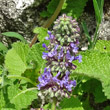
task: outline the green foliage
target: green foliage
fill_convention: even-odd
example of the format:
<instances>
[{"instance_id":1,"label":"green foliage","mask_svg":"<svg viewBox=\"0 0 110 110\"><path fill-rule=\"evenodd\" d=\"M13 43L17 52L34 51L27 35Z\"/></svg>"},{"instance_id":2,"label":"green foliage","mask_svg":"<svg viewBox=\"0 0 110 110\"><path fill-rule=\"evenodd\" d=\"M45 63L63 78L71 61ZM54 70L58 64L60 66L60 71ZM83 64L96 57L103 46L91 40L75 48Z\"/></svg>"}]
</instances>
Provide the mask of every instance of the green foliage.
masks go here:
<instances>
[{"instance_id":1,"label":"green foliage","mask_svg":"<svg viewBox=\"0 0 110 110\"><path fill-rule=\"evenodd\" d=\"M13 37L18 39L24 42L26 42L23 36L15 32L5 32L1 34L8 37Z\"/></svg>"},{"instance_id":2,"label":"green foliage","mask_svg":"<svg viewBox=\"0 0 110 110\"><path fill-rule=\"evenodd\" d=\"M87 98L83 101L83 104L84 110L94 110L90 105L89 96L88 94Z\"/></svg>"},{"instance_id":3,"label":"green foliage","mask_svg":"<svg viewBox=\"0 0 110 110\"><path fill-rule=\"evenodd\" d=\"M93 1L95 12L97 23L101 23L103 11L103 8L104 0L93 0Z\"/></svg>"},{"instance_id":4,"label":"green foliage","mask_svg":"<svg viewBox=\"0 0 110 110\"><path fill-rule=\"evenodd\" d=\"M26 81L34 85L35 87L36 85L37 84L33 81L33 77L31 81L30 79L31 79L29 76L29 74L25 77L18 75L8 75L7 78L12 79L18 79ZM34 76L34 72L33 75L35 79L36 77ZM29 73L31 73L30 71ZM32 77L32 74L31 75ZM29 77L29 78L28 79L28 77ZM36 82L36 79L35 80Z\"/></svg>"},{"instance_id":5,"label":"green foliage","mask_svg":"<svg viewBox=\"0 0 110 110\"><path fill-rule=\"evenodd\" d=\"M61 110L84 110L81 105L81 103L78 98L72 96L68 99L69 98L64 98L61 102L59 106L61 107Z\"/></svg>"},{"instance_id":6,"label":"green foliage","mask_svg":"<svg viewBox=\"0 0 110 110\"><path fill-rule=\"evenodd\" d=\"M24 74L25 69L26 71L27 66L26 62L26 58L28 54L29 46L23 43L19 42L13 44L13 48L11 50L10 49L6 55L5 60L5 64L7 68L8 69L10 74L21 75L23 72Z\"/></svg>"},{"instance_id":7,"label":"green foliage","mask_svg":"<svg viewBox=\"0 0 110 110\"><path fill-rule=\"evenodd\" d=\"M22 90L18 87L20 86L16 84L16 85L9 86L7 89L7 93L1 93L5 95L3 96L2 94L2 101L6 102L3 104L5 105L2 104L3 105L2 108L4 110L7 108L7 110L10 110L8 108L17 110L21 110L23 108L27 108L28 106L29 105L30 105L33 100L37 98L37 88L22 89ZM1 101L0 104L1 105Z\"/></svg>"},{"instance_id":8,"label":"green foliage","mask_svg":"<svg viewBox=\"0 0 110 110\"><path fill-rule=\"evenodd\" d=\"M90 37L89 33L86 23L84 21L81 23L86 37L87 37L89 44L88 49L92 44L91 35Z\"/></svg>"},{"instance_id":9,"label":"green foliage","mask_svg":"<svg viewBox=\"0 0 110 110\"><path fill-rule=\"evenodd\" d=\"M102 40L98 40L95 47L95 50L97 50L101 52L110 52L110 41Z\"/></svg>"},{"instance_id":10,"label":"green foliage","mask_svg":"<svg viewBox=\"0 0 110 110\"><path fill-rule=\"evenodd\" d=\"M34 45L33 45L28 55L29 61L33 61L36 65L37 67L37 71L43 71L46 61L42 59L42 51L43 53L45 49L42 47L42 43L38 43Z\"/></svg>"},{"instance_id":11,"label":"green foliage","mask_svg":"<svg viewBox=\"0 0 110 110\"><path fill-rule=\"evenodd\" d=\"M89 0L65 0L65 2L62 8L61 13L65 13L69 16L71 16L75 18L79 18L79 15L80 17L84 9L85 5L86 7L86 2ZM47 11L44 11L39 14L43 17L48 17L52 16L53 12L54 13L59 2L59 0L51 0L48 6L47 7Z\"/></svg>"},{"instance_id":12,"label":"green foliage","mask_svg":"<svg viewBox=\"0 0 110 110\"><path fill-rule=\"evenodd\" d=\"M82 85L82 88L83 92L88 93L92 93L93 94L95 98L95 102L97 103L101 103L107 100L106 96L105 98L103 91L102 93L102 87L101 82L95 79L91 79L87 81Z\"/></svg>"},{"instance_id":13,"label":"green foliage","mask_svg":"<svg viewBox=\"0 0 110 110\"><path fill-rule=\"evenodd\" d=\"M110 110L110 106L108 106L103 109L105 110Z\"/></svg>"},{"instance_id":14,"label":"green foliage","mask_svg":"<svg viewBox=\"0 0 110 110\"><path fill-rule=\"evenodd\" d=\"M7 51L8 50L6 46L1 42L0 43L0 51Z\"/></svg>"},{"instance_id":15,"label":"green foliage","mask_svg":"<svg viewBox=\"0 0 110 110\"><path fill-rule=\"evenodd\" d=\"M39 35L37 36L39 41L42 42L44 41L46 36L48 36L47 32L47 28L40 27L36 27L33 31L35 33Z\"/></svg>"},{"instance_id":16,"label":"green foliage","mask_svg":"<svg viewBox=\"0 0 110 110\"><path fill-rule=\"evenodd\" d=\"M97 51L93 50L84 52L79 53L82 55L82 63L74 62L76 66L77 64L77 68L74 72L73 70L73 76L76 72L76 74L85 75L90 77L95 78L101 81L103 89L104 92L108 99L110 99L110 73L109 75L110 69L110 54L108 53L101 53Z\"/></svg>"},{"instance_id":17,"label":"green foliage","mask_svg":"<svg viewBox=\"0 0 110 110\"><path fill-rule=\"evenodd\" d=\"M60 12L65 13L69 16L71 16L75 18L79 18L79 15L80 17L83 11L85 6L86 6L86 2L89 0L66 0L66 4L68 5L64 5L67 7Z\"/></svg>"},{"instance_id":18,"label":"green foliage","mask_svg":"<svg viewBox=\"0 0 110 110\"><path fill-rule=\"evenodd\" d=\"M44 11L39 14L43 17L51 17L55 11L58 5L59 1L60 0L51 0L48 5L47 7L47 11Z\"/></svg>"}]
</instances>

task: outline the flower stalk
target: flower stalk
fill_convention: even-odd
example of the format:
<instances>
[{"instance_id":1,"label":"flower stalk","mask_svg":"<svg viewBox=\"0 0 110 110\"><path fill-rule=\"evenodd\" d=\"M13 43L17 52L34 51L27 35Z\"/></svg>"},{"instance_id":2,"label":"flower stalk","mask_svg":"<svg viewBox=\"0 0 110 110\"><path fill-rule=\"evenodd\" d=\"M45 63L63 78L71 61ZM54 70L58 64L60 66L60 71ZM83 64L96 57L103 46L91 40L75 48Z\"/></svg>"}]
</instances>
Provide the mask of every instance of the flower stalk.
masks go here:
<instances>
[{"instance_id":1,"label":"flower stalk","mask_svg":"<svg viewBox=\"0 0 110 110\"><path fill-rule=\"evenodd\" d=\"M51 108L51 110L56 110L56 105L57 101L55 97L54 96Z\"/></svg>"}]
</instances>

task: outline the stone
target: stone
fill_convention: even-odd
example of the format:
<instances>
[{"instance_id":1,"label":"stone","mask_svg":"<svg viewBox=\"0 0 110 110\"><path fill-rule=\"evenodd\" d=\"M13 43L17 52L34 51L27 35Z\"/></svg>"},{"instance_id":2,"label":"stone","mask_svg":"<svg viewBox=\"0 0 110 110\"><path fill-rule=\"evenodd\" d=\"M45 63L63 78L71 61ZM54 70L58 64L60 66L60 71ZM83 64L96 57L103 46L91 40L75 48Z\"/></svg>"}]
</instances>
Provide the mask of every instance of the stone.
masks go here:
<instances>
[{"instance_id":1,"label":"stone","mask_svg":"<svg viewBox=\"0 0 110 110\"><path fill-rule=\"evenodd\" d=\"M47 3L48 3L48 0L19 0L0 0L0 33L10 31L17 32L22 35L30 42L34 35L34 33L32 32L35 27L37 26L41 26L42 24L45 20L41 20L39 12L40 13L45 8ZM1 40L2 40L4 36L2 36L0 35Z\"/></svg>"}]
</instances>

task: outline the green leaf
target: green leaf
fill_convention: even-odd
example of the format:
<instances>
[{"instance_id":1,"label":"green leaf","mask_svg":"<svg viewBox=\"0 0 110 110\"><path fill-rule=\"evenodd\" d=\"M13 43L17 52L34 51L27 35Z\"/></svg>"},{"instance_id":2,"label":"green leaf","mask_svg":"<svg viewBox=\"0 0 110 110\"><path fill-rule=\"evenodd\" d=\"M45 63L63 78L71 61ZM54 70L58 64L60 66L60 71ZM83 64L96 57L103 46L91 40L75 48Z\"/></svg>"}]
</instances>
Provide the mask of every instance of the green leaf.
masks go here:
<instances>
[{"instance_id":1,"label":"green leaf","mask_svg":"<svg viewBox=\"0 0 110 110\"><path fill-rule=\"evenodd\" d=\"M0 43L0 51L7 51L8 50L6 46L1 42Z\"/></svg>"},{"instance_id":2,"label":"green leaf","mask_svg":"<svg viewBox=\"0 0 110 110\"><path fill-rule=\"evenodd\" d=\"M1 107L5 109L4 110L7 108L18 110L22 110L23 108L27 108L30 104L31 106L32 101L37 98L37 94L38 92L37 88L33 88L23 89L22 90L20 89L18 84L10 86L7 88L7 94L3 96L5 97L2 98L6 98L3 100L5 101L5 105Z\"/></svg>"},{"instance_id":3,"label":"green leaf","mask_svg":"<svg viewBox=\"0 0 110 110\"><path fill-rule=\"evenodd\" d=\"M27 67L26 60L28 53L29 46L26 44L19 42L13 44L13 48L10 50L8 52L5 57L5 64L10 74L21 75L25 71Z\"/></svg>"},{"instance_id":4,"label":"green leaf","mask_svg":"<svg viewBox=\"0 0 110 110\"><path fill-rule=\"evenodd\" d=\"M35 87L36 85L36 83L35 83L28 78L22 76L16 75L7 75L7 78L11 79L15 78L13 79L18 79L22 80L22 79L34 85Z\"/></svg>"},{"instance_id":5,"label":"green leaf","mask_svg":"<svg viewBox=\"0 0 110 110\"><path fill-rule=\"evenodd\" d=\"M13 37L18 39L24 42L26 42L23 36L18 33L14 32L5 32L1 34L8 37Z\"/></svg>"},{"instance_id":6,"label":"green leaf","mask_svg":"<svg viewBox=\"0 0 110 110\"><path fill-rule=\"evenodd\" d=\"M60 104L61 110L84 110L82 106L81 107L81 103L78 98L72 96L72 98L71 96L68 100L68 98L64 98L61 102Z\"/></svg>"},{"instance_id":7,"label":"green leaf","mask_svg":"<svg viewBox=\"0 0 110 110\"><path fill-rule=\"evenodd\" d=\"M74 62L75 65L77 65L77 67L75 71L73 71L73 75L76 74L88 76L94 78L95 78L101 81L104 93L105 93L105 97L106 95L109 100L110 98L110 73L109 75L110 71L110 53L101 53L97 51L93 50L84 52L79 53L82 55L82 63Z\"/></svg>"},{"instance_id":8,"label":"green leaf","mask_svg":"<svg viewBox=\"0 0 110 110\"><path fill-rule=\"evenodd\" d=\"M36 43L38 44L33 45L28 55L29 60L35 62L35 63L37 66L37 71L41 70L42 72L45 66L46 61L43 59L42 58L42 51L43 53L45 49L42 47L42 42L40 43Z\"/></svg>"},{"instance_id":9,"label":"green leaf","mask_svg":"<svg viewBox=\"0 0 110 110\"><path fill-rule=\"evenodd\" d=\"M97 0L93 0L94 7L96 16L96 19L98 23L101 23L101 19L100 10L98 5Z\"/></svg>"},{"instance_id":10,"label":"green leaf","mask_svg":"<svg viewBox=\"0 0 110 110\"><path fill-rule=\"evenodd\" d=\"M51 15L49 12L45 11L44 11L40 13L40 16L45 17L50 17Z\"/></svg>"},{"instance_id":11,"label":"green leaf","mask_svg":"<svg viewBox=\"0 0 110 110\"><path fill-rule=\"evenodd\" d=\"M0 110L2 109L5 104L5 100L4 99L2 90L0 88Z\"/></svg>"},{"instance_id":12,"label":"green leaf","mask_svg":"<svg viewBox=\"0 0 110 110\"><path fill-rule=\"evenodd\" d=\"M101 17L102 19L103 14L103 10L104 0L101 0L100 11Z\"/></svg>"},{"instance_id":13,"label":"green leaf","mask_svg":"<svg viewBox=\"0 0 110 110\"><path fill-rule=\"evenodd\" d=\"M82 88L83 92L91 93L95 96L94 97L96 103L101 103L107 100L107 99L102 91L102 87L101 82L95 79L91 79L87 81L82 85Z\"/></svg>"},{"instance_id":14,"label":"green leaf","mask_svg":"<svg viewBox=\"0 0 110 110\"><path fill-rule=\"evenodd\" d=\"M37 36L39 41L42 42L44 41L46 36L48 36L47 31L49 29L41 27L37 27L32 31L37 34L39 35Z\"/></svg>"},{"instance_id":15,"label":"green leaf","mask_svg":"<svg viewBox=\"0 0 110 110\"><path fill-rule=\"evenodd\" d=\"M106 110L110 110L110 106L107 106L103 109Z\"/></svg>"},{"instance_id":16,"label":"green leaf","mask_svg":"<svg viewBox=\"0 0 110 110\"><path fill-rule=\"evenodd\" d=\"M61 13L65 13L69 16L71 16L75 18L79 18L83 12L84 10L85 5L86 7L86 2L89 0L66 0L66 4L68 4L63 7L65 8L61 10Z\"/></svg>"},{"instance_id":17,"label":"green leaf","mask_svg":"<svg viewBox=\"0 0 110 110\"><path fill-rule=\"evenodd\" d=\"M23 90L19 92L12 98L11 99L11 103L14 103L16 108L16 110L21 110L23 108L27 108L28 105L31 105L32 101L37 98L37 88L28 88L30 89ZM13 93L12 90L9 92ZM14 88L14 90L15 90L15 89Z\"/></svg>"},{"instance_id":18,"label":"green leaf","mask_svg":"<svg viewBox=\"0 0 110 110\"><path fill-rule=\"evenodd\" d=\"M97 50L101 52L110 52L110 41L102 40L98 40L95 47L95 50Z\"/></svg>"},{"instance_id":19,"label":"green leaf","mask_svg":"<svg viewBox=\"0 0 110 110\"><path fill-rule=\"evenodd\" d=\"M85 34L88 39L88 40L91 45L92 41L91 38L89 34L87 26L85 22L84 21L81 23Z\"/></svg>"},{"instance_id":20,"label":"green leaf","mask_svg":"<svg viewBox=\"0 0 110 110\"><path fill-rule=\"evenodd\" d=\"M100 11L100 15L102 18L103 10L104 0L96 0Z\"/></svg>"},{"instance_id":21,"label":"green leaf","mask_svg":"<svg viewBox=\"0 0 110 110\"><path fill-rule=\"evenodd\" d=\"M84 108L84 110L94 110L90 104L89 99L89 97L90 99L89 94L85 100L84 100L82 104Z\"/></svg>"},{"instance_id":22,"label":"green leaf","mask_svg":"<svg viewBox=\"0 0 110 110\"><path fill-rule=\"evenodd\" d=\"M47 11L44 11L39 14L43 17L51 17L55 11L59 3L59 0L51 0L48 5L47 7Z\"/></svg>"}]
</instances>

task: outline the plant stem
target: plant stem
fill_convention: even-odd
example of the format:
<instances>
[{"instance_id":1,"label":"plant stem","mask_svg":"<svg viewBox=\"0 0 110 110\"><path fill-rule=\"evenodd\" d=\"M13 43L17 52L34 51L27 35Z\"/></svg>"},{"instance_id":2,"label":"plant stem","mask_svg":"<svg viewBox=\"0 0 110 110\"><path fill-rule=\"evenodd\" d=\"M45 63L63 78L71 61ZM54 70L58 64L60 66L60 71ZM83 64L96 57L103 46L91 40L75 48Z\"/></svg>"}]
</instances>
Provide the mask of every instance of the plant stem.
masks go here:
<instances>
[{"instance_id":1,"label":"plant stem","mask_svg":"<svg viewBox=\"0 0 110 110\"><path fill-rule=\"evenodd\" d=\"M9 79L13 78L18 79L22 79L34 85L34 86L38 85L36 83L25 77L17 75L7 75L7 78L11 78Z\"/></svg>"},{"instance_id":2,"label":"plant stem","mask_svg":"<svg viewBox=\"0 0 110 110\"><path fill-rule=\"evenodd\" d=\"M57 101L55 97L54 96L51 108L51 110L56 110L56 105Z\"/></svg>"},{"instance_id":3,"label":"plant stem","mask_svg":"<svg viewBox=\"0 0 110 110\"><path fill-rule=\"evenodd\" d=\"M64 3L65 0L60 0L58 5L54 13L48 21L47 19L47 22L42 26L45 28L46 28L50 27L53 22L56 18L60 12Z\"/></svg>"},{"instance_id":4,"label":"plant stem","mask_svg":"<svg viewBox=\"0 0 110 110\"><path fill-rule=\"evenodd\" d=\"M60 0L58 5L54 13L50 19L46 21L46 23L42 26L45 28L49 28L58 15L60 12L65 1L66 0ZM37 35L36 33L30 44L30 47L32 47L32 46L37 40Z\"/></svg>"},{"instance_id":5,"label":"plant stem","mask_svg":"<svg viewBox=\"0 0 110 110\"><path fill-rule=\"evenodd\" d=\"M96 29L94 36L93 42L92 44L92 48L93 50L95 46L98 38L98 32L100 24L98 22Z\"/></svg>"}]
</instances>

